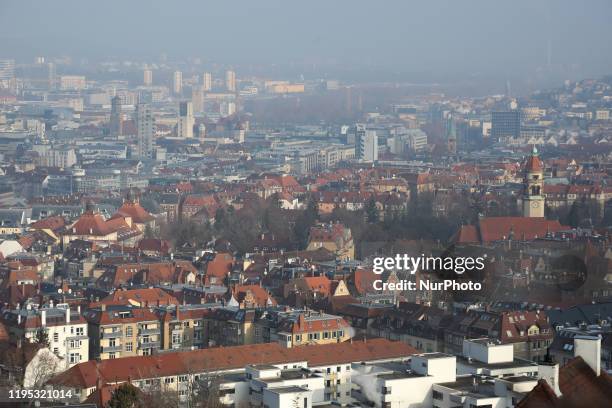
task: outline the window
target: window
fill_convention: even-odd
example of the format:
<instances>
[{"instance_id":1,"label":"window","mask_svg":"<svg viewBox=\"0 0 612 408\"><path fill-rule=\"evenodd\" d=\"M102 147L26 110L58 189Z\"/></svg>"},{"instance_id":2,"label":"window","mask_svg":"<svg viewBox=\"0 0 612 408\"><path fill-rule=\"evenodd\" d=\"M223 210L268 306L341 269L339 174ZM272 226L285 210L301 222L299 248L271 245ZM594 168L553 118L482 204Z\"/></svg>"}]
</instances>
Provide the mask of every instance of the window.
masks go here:
<instances>
[{"instance_id":1,"label":"window","mask_svg":"<svg viewBox=\"0 0 612 408\"><path fill-rule=\"evenodd\" d=\"M115 339L110 339L109 342L109 347L116 347L116 343Z\"/></svg>"},{"instance_id":2,"label":"window","mask_svg":"<svg viewBox=\"0 0 612 408\"><path fill-rule=\"evenodd\" d=\"M382 390L382 394L391 394L392 390L391 387L383 386Z\"/></svg>"},{"instance_id":3,"label":"window","mask_svg":"<svg viewBox=\"0 0 612 408\"><path fill-rule=\"evenodd\" d=\"M165 384L169 384L174 383L174 378L172 377L167 377L169 378L165 378L164 381Z\"/></svg>"},{"instance_id":4,"label":"window","mask_svg":"<svg viewBox=\"0 0 612 408\"><path fill-rule=\"evenodd\" d=\"M78 353L70 353L69 356L69 360L70 364L74 364L79 363L80 359L80 354Z\"/></svg>"},{"instance_id":5,"label":"window","mask_svg":"<svg viewBox=\"0 0 612 408\"><path fill-rule=\"evenodd\" d=\"M53 342L57 342L59 341L59 337L58 333L54 333L53 336Z\"/></svg>"},{"instance_id":6,"label":"window","mask_svg":"<svg viewBox=\"0 0 612 408\"><path fill-rule=\"evenodd\" d=\"M132 352L133 350L133 343L131 342L127 342L126 345L126 351L128 352Z\"/></svg>"},{"instance_id":7,"label":"window","mask_svg":"<svg viewBox=\"0 0 612 408\"><path fill-rule=\"evenodd\" d=\"M341 372L341 366L337 366L336 369L337 372Z\"/></svg>"},{"instance_id":8,"label":"window","mask_svg":"<svg viewBox=\"0 0 612 408\"><path fill-rule=\"evenodd\" d=\"M133 335L133 328L131 326L128 326L127 328L126 326L125 337L132 337Z\"/></svg>"},{"instance_id":9,"label":"window","mask_svg":"<svg viewBox=\"0 0 612 408\"><path fill-rule=\"evenodd\" d=\"M443 400L443 394L441 392L437 391L434 390L432 395L434 400Z\"/></svg>"},{"instance_id":10,"label":"window","mask_svg":"<svg viewBox=\"0 0 612 408\"><path fill-rule=\"evenodd\" d=\"M109 352L108 358L111 359L115 359L116 357L116 356L115 352L111 352L110 354Z\"/></svg>"},{"instance_id":11,"label":"window","mask_svg":"<svg viewBox=\"0 0 612 408\"><path fill-rule=\"evenodd\" d=\"M187 382L187 375L182 375L178 377L178 381L181 382Z\"/></svg>"},{"instance_id":12,"label":"window","mask_svg":"<svg viewBox=\"0 0 612 408\"><path fill-rule=\"evenodd\" d=\"M350 371L351 367L350 365L346 365L345 369L346 371Z\"/></svg>"}]
</instances>

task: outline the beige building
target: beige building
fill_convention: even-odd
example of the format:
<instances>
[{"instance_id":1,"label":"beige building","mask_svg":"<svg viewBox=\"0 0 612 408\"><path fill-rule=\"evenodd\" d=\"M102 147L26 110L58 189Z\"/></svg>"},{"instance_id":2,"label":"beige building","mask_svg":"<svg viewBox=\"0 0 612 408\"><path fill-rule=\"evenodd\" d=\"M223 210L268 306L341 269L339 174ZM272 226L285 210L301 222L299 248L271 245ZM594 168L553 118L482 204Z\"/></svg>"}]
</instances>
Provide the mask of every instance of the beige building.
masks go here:
<instances>
[{"instance_id":1,"label":"beige building","mask_svg":"<svg viewBox=\"0 0 612 408\"><path fill-rule=\"evenodd\" d=\"M98 310L91 310L85 313L85 317L88 323L91 346L91 358L100 360L142 355L151 355L157 353L161 345L161 325L156 314L146 308L140 309L121 306L103 306Z\"/></svg>"}]
</instances>

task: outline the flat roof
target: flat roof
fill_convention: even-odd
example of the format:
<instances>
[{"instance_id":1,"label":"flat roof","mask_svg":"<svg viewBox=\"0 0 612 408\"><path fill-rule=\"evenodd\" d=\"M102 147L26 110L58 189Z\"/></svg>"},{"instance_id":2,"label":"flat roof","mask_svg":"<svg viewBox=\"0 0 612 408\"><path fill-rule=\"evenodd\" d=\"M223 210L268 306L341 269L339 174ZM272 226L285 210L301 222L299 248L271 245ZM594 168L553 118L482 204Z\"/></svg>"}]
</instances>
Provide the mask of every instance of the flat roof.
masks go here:
<instances>
[{"instance_id":1,"label":"flat roof","mask_svg":"<svg viewBox=\"0 0 612 408\"><path fill-rule=\"evenodd\" d=\"M523 367L537 367L537 363L531 361L515 358L514 358L512 362L494 363L485 363L474 359L468 360L468 358L461 356L457 356L457 362L462 364L466 366L471 366L477 368L484 368L493 370L498 369L518 368Z\"/></svg>"},{"instance_id":2,"label":"flat roof","mask_svg":"<svg viewBox=\"0 0 612 408\"><path fill-rule=\"evenodd\" d=\"M267 391L270 392L277 394L295 393L300 392L306 392L310 391L308 389L296 386L289 386L285 387L271 388L266 388Z\"/></svg>"}]
</instances>

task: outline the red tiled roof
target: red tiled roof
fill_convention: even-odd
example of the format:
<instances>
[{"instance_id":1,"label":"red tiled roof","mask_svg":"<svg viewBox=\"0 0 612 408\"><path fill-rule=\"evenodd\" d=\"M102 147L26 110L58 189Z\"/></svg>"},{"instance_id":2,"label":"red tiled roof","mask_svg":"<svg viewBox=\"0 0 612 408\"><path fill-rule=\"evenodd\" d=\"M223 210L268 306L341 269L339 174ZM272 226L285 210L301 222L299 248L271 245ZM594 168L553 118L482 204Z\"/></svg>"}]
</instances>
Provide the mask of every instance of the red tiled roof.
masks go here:
<instances>
[{"instance_id":1,"label":"red tiled roof","mask_svg":"<svg viewBox=\"0 0 612 408\"><path fill-rule=\"evenodd\" d=\"M66 225L65 219L60 216L53 216L37 221L30 225L30 229L49 229L53 231L56 231L62 228Z\"/></svg>"},{"instance_id":2,"label":"red tiled roof","mask_svg":"<svg viewBox=\"0 0 612 408\"><path fill-rule=\"evenodd\" d=\"M161 305L178 304L178 300L173 296L161 289L157 288L148 288L144 289L140 289L118 290L95 304L91 304L90 307L94 307L101 304L112 305L129 305L135 302L144 305L152 306L157 304Z\"/></svg>"},{"instance_id":3,"label":"red tiled roof","mask_svg":"<svg viewBox=\"0 0 612 408\"><path fill-rule=\"evenodd\" d=\"M99 380L103 383L121 382L183 374L241 369L250 364L284 364L294 362L307 361L310 367L365 361L406 358L417 353L415 349L401 342L394 342L384 339L372 339L372 340L297 347L293 348L285 348L276 343L270 343L205 349L192 351L161 354L153 356L130 357L98 361L92 360L78 364L53 378L49 383L82 389L95 387Z\"/></svg>"},{"instance_id":4,"label":"red tiled roof","mask_svg":"<svg viewBox=\"0 0 612 408\"><path fill-rule=\"evenodd\" d=\"M542 171L543 167L544 167L542 162L540 158L536 155L530 155L526 161L525 166L525 170L529 172L537 172Z\"/></svg>"},{"instance_id":5,"label":"red tiled roof","mask_svg":"<svg viewBox=\"0 0 612 408\"><path fill-rule=\"evenodd\" d=\"M145 210L138 202L127 201L117 210L117 214L121 216L128 216L132 218L133 222L143 224L151 221L155 218Z\"/></svg>"},{"instance_id":6,"label":"red tiled roof","mask_svg":"<svg viewBox=\"0 0 612 408\"><path fill-rule=\"evenodd\" d=\"M544 218L526 217L486 217L479 220L479 229L482 242L488 242L508 239L512 232L515 240L531 240L545 237L548 232L553 233L569 229L570 228L560 224L558 220L548 220Z\"/></svg>"},{"instance_id":7,"label":"red tiled roof","mask_svg":"<svg viewBox=\"0 0 612 408\"><path fill-rule=\"evenodd\" d=\"M71 233L77 235L86 235L105 236L113 232L114 232L109 226L104 218L101 214L90 211L83 214L71 227Z\"/></svg>"}]
</instances>

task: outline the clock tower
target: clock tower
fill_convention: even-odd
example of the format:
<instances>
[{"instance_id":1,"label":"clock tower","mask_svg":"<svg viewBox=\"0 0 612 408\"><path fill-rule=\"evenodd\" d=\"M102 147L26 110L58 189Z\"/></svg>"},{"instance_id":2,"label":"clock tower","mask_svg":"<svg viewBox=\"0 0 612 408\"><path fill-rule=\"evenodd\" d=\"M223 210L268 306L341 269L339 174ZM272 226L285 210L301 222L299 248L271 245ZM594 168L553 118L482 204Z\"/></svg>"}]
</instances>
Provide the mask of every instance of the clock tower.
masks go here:
<instances>
[{"instance_id":1,"label":"clock tower","mask_svg":"<svg viewBox=\"0 0 612 408\"><path fill-rule=\"evenodd\" d=\"M543 190L544 182L544 165L539 157L537 148L534 145L531 156L527 159L524 170L524 179L523 183L524 187L522 201L523 217L544 217L545 198Z\"/></svg>"}]
</instances>

